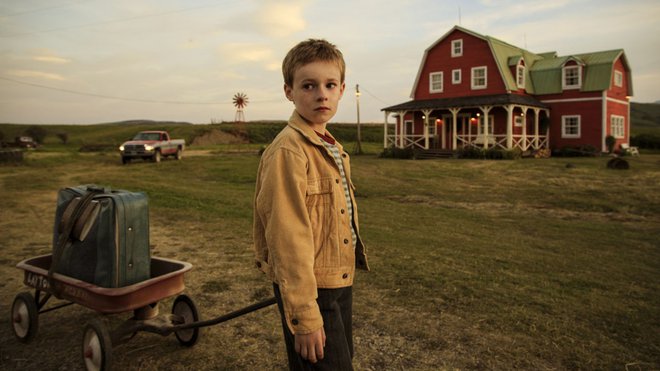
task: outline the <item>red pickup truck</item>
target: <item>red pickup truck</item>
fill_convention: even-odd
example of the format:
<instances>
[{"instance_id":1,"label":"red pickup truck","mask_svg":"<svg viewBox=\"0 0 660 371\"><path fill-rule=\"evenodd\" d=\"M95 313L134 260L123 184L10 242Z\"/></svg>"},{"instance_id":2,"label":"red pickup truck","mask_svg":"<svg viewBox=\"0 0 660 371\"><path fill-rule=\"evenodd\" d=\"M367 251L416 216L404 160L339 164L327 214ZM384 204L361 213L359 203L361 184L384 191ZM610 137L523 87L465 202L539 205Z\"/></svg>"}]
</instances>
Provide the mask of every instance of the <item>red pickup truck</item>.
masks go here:
<instances>
[{"instance_id":1,"label":"red pickup truck","mask_svg":"<svg viewBox=\"0 0 660 371\"><path fill-rule=\"evenodd\" d=\"M140 158L146 160L150 159L154 162L160 162L163 157L169 156L173 156L178 160L182 158L183 153L185 146L185 139L170 139L169 134L165 131L141 131L133 139L122 144L119 148L123 164L127 164L131 159Z\"/></svg>"}]
</instances>

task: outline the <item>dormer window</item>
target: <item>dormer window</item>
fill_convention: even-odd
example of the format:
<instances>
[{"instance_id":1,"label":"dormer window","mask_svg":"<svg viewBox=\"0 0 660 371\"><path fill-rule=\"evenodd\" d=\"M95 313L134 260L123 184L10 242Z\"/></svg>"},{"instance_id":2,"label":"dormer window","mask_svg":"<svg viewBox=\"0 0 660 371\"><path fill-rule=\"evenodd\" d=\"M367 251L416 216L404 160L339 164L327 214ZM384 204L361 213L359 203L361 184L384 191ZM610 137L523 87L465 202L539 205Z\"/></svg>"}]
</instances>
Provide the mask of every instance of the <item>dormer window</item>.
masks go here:
<instances>
[{"instance_id":1,"label":"dormer window","mask_svg":"<svg viewBox=\"0 0 660 371\"><path fill-rule=\"evenodd\" d=\"M562 89L576 89L581 87L581 66L577 65L571 65L563 67L562 72Z\"/></svg>"},{"instance_id":2,"label":"dormer window","mask_svg":"<svg viewBox=\"0 0 660 371\"><path fill-rule=\"evenodd\" d=\"M458 57L463 55L463 40L461 39L456 39L458 40L453 40L451 44L452 46L451 53L451 57Z\"/></svg>"},{"instance_id":3,"label":"dormer window","mask_svg":"<svg viewBox=\"0 0 660 371\"><path fill-rule=\"evenodd\" d=\"M516 77L517 87L521 89L525 89L525 66L522 60L521 58L521 60L518 64L516 70Z\"/></svg>"}]
</instances>

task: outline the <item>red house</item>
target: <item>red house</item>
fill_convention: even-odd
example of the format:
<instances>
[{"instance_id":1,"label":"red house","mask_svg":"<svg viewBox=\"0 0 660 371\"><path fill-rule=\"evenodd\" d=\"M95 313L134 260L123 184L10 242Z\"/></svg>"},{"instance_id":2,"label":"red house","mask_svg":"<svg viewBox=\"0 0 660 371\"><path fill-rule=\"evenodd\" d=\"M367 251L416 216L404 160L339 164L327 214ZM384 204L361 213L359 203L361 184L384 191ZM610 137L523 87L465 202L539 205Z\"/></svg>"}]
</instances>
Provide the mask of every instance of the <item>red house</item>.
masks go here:
<instances>
[{"instance_id":1,"label":"red house","mask_svg":"<svg viewBox=\"0 0 660 371\"><path fill-rule=\"evenodd\" d=\"M385 129L384 146L411 147L452 150L467 146L492 147L530 151L545 148L579 147L591 146L600 151L606 151L605 138L609 135L616 137L616 147L629 143L630 121L630 108L629 99L632 94L632 80L629 64L622 49L564 56L559 56L554 52L536 54L491 37L456 26L426 49L413 86L410 101L385 108ZM388 117L391 113L397 118L394 133L388 133Z\"/></svg>"}]
</instances>

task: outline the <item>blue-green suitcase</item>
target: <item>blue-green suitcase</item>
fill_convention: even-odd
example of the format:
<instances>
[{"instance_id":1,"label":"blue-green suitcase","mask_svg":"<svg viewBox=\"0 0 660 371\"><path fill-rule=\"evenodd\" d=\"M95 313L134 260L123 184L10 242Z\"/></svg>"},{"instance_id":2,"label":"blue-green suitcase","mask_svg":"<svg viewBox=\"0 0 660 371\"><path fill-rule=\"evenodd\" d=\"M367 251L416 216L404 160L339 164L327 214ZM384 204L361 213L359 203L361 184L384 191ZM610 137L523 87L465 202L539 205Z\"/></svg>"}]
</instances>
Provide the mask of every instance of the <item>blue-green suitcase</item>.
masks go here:
<instances>
[{"instance_id":1,"label":"blue-green suitcase","mask_svg":"<svg viewBox=\"0 0 660 371\"><path fill-rule=\"evenodd\" d=\"M53 241L53 262L51 271L75 278L102 287L113 288L126 286L146 280L150 278L149 222L148 199L144 193L105 189L92 185L62 188L58 194Z\"/></svg>"}]
</instances>

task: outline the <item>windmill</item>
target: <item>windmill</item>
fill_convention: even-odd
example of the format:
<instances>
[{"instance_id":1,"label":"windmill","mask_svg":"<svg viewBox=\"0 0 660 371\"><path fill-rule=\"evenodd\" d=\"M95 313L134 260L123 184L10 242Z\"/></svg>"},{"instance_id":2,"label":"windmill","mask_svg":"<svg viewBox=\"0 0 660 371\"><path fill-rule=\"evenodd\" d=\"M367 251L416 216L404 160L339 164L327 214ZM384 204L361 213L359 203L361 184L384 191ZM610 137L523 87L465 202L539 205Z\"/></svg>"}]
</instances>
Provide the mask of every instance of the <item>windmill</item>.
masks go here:
<instances>
[{"instance_id":1,"label":"windmill","mask_svg":"<svg viewBox=\"0 0 660 371\"><path fill-rule=\"evenodd\" d=\"M234 95L233 100L233 105L237 108L235 116L235 122L245 122L244 109L248 103L248 98L246 94L239 92Z\"/></svg>"}]
</instances>

